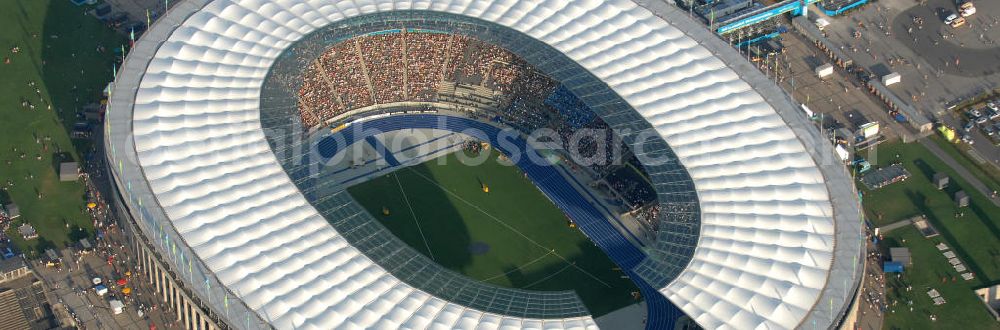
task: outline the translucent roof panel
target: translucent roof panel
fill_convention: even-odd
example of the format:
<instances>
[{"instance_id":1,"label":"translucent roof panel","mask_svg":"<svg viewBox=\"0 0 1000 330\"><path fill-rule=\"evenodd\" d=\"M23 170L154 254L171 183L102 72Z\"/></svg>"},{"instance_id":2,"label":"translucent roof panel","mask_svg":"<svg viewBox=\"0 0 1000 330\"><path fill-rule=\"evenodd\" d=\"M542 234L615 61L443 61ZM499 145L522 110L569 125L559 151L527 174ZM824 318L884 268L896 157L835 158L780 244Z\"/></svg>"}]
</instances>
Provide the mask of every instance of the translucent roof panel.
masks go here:
<instances>
[{"instance_id":1,"label":"translucent roof panel","mask_svg":"<svg viewBox=\"0 0 1000 330\"><path fill-rule=\"evenodd\" d=\"M654 2L611 1L433 0L415 1L373 0L338 2L320 0L190 0L177 4L136 43L117 80L105 130L116 184L144 232L157 240L156 247L218 317L237 328L256 328L266 322L278 328L391 327L459 327L478 319L485 327L593 328L589 315L554 319L504 315L449 301L408 284L361 251L331 225L295 184L296 172L286 172L262 129L262 85L276 60L297 41L315 31L353 17L403 10L428 10L492 22L549 46L577 64L551 72L590 105L608 104L595 109L641 154L648 154L650 175L663 180L656 190L672 214L655 250L638 270L649 282L661 285L660 292L705 328L794 328L805 322L835 323L856 277L850 259L860 253L860 220L847 176L826 158L831 151L794 110L791 102L703 27L673 9ZM334 207L340 220L360 219L360 209ZM539 54L524 57L541 68L555 63ZM604 83L600 86L582 84L593 77ZM679 162L687 172L677 172Z\"/></svg>"}]
</instances>

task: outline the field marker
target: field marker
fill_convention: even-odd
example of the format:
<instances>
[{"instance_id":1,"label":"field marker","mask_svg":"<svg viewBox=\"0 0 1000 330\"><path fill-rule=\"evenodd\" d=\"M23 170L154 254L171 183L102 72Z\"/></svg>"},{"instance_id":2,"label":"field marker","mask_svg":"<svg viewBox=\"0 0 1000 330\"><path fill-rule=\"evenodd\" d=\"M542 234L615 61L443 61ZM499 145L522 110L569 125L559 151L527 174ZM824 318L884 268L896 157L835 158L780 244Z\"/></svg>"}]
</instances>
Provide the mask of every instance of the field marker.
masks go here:
<instances>
[{"instance_id":1,"label":"field marker","mask_svg":"<svg viewBox=\"0 0 1000 330\"><path fill-rule=\"evenodd\" d=\"M543 255L533 260L521 265L518 267L509 271L499 274L483 280L484 282L491 281L502 276L505 276L513 272L518 271L550 255L554 253L554 250L550 250L550 251Z\"/></svg>"},{"instance_id":2,"label":"field marker","mask_svg":"<svg viewBox=\"0 0 1000 330\"><path fill-rule=\"evenodd\" d=\"M558 257L570 266L575 268L596 281L610 288L611 285L601 280L596 276L570 262L564 257L554 251L554 249L548 248L527 236L500 219L468 201L457 194L445 188L436 182L414 170L408 167L405 169L410 171L438 187L440 189L456 197L457 199L470 206L492 219L501 224L505 227L521 236L533 244L546 250L552 251L553 254Z\"/></svg>"},{"instance_id":3,"label":"field marker","mask_svg":"<svg viewBox=\"0 0 1000 330\"><path fill-rule=\"evenodd\" d=\"M420 225L416 215L411 205L400 181L397 174L393 173L393 176L397 183L404 198L404 200L408 207L411 213L411 215L416 225L418 232L421 236L424 242L427 249L429 255L432 260L436 260L430 247L428 241L423 233Z\"/></svg>"},{"instance_id":4,"label":"field marker","mask_svg":"<svg viewBox=\"0 0 1000 330\"><path fill-rule=\"evenodd\" d=\"M543 282L559 274L570 267L575 265L571 264L567 264L567 265L558 271L551 274L550 275L522 287L524 289L526 289L530 287Z\"/></svg>"}]
</instances>

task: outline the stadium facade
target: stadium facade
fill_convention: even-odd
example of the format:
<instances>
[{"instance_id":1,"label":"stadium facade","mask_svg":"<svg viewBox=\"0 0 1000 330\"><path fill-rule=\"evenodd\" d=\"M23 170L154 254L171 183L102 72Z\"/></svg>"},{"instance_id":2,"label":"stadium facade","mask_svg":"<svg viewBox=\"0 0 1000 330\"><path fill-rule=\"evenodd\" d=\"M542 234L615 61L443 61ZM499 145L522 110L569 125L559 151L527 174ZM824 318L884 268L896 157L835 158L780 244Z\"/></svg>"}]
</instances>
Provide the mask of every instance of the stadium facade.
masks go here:
<instances>
[{"instance_id":1,"label":"stadium facade","mask_svg":"<svg viewBox=\"0 0 1000 330\"><path fill-rule=\"evenodd\" d=\"M645 165L664 211L655 245L629 271L647 299L650 328L666 328L683 313L705 328L839 328L853 303L863 266L862 231L857 199L850 178L832 150L788 96L723 42L678 9L656 1L521 1L429 0L425 1L189 0L176 4L138 40L118 74L106 117L105 150L122 214L130 215L130 230L147 277L188 328L594 328L596 324L572 293L517 290L480 283L440 268L386 233L346 194L316 198L299 159L283 157L306 128L296 119L288 89L273 88L274 71L302 67L298 59L316 58L325 40L377 31L400 25L466 34L510 50L565 86L597 113L636 153L670 161Z\"/></svg>"}]
</instances>

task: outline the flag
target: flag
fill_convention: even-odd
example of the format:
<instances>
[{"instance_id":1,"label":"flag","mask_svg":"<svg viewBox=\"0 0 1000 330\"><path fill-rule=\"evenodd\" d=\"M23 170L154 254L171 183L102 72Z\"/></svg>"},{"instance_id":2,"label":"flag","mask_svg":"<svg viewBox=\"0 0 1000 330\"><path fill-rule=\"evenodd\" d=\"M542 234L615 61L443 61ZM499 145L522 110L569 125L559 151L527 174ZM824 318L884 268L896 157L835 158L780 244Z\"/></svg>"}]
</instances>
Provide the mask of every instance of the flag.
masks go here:
<instances>
[{"instance_id":1,"label":"flag","mask_svg":"<svg viewBox=\"0 0 1000 330\"><path fill-rule=\"evenodd\" d=\"M714 30L714 20L715 16L714 9L714 5L710 13L710 28Z\"/></svg>"},{"instance_id":2,"label":"flag","mask_svg":"<svg viewBox=\"0 0 1000 330\"><path fill-rule=\"evenodd\" d=\"M135 40L135 36L134 27L130 29L130 39L132 44L130 46L134 45Z\"/></svg>"},{"instance_id":3,"label":"flag","mask_svg":"<svg viewBox=\"0 0 1000 330\"><path fill-rule=\"evenodd\" d=\"M151 26L151 17L149 9L146 9L147 27Z\"/></svg>"}]
</instances>

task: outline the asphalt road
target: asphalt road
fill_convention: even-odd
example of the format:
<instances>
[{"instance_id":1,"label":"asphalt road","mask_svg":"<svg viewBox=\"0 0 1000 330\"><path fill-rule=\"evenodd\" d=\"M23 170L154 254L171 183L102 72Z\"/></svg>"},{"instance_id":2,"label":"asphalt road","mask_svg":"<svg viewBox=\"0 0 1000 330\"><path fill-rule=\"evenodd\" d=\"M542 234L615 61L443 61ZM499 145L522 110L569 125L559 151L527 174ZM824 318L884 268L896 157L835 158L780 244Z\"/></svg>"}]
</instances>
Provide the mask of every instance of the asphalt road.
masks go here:
<instances>
[{"instance_id":1,"label":"asphalt road","mask_svg":"<svg viewBox=\"0 0 1000 330\"><path fill-rule=\"evenodd\" d=\"M961 127L964 123L946 108L951 105L1000 87L1000 4L1000 0L976 0L977 13L968 19L968 25L956 29L943 25L941 14L945 11L955 11L952 0L926 0L926 6L912 0L879 0L864 10L853 12L849 15L827 18L834 23L826 28L827 36L836 44L840 44L847 55L853 58L855 63L877 74L896 72L902 74L902 82L889 87L896 95L932 118L954 127ZM1000 148L994 147L988 139L977 133L973 135L976 142L972 147L981 157L996 166L1000 164ZM923 29L914 27L910 32L914 15L923 19ZM960 64L955 68L956 58Z\"/></svg>"},{"instance_id":2,"label":"asphalt road","mask_svg":"<svg viewBox=\"0 0 1000 330\"><path fill-rule=\"evenodd\" d=\"M1000 14L1000 1L975 1L979 13L968 18L969 23L962 27L954 28L943 23L943 19L950 13L957 12L952 0L928 0L926 6L914 6L895 16L893 24L894 37L902 44L910 48L914 53L918 54L937 69L949 74L967 77L977 77L1000 72L1000 46L987 36L996 34L991 25L997 24L993 13ZM922 29L912 22L914 17L923 18Z\"/></svg>"},{"instance_id":3,"label":"asphalt road","mask_svg":"<svg viewBox=\"0 0 1000 330\"><path fill-rule=\"evenodd\" d=\"M1000 207L1000 199L993 197L991 199L992 190L990 189L977 178L971 174L968 170L955 161L952 157L942 150L932 141L928 139L921 139L920 143L959 174L962 178L990 200L996 206Z\"/></svg>"}]
</instances>

